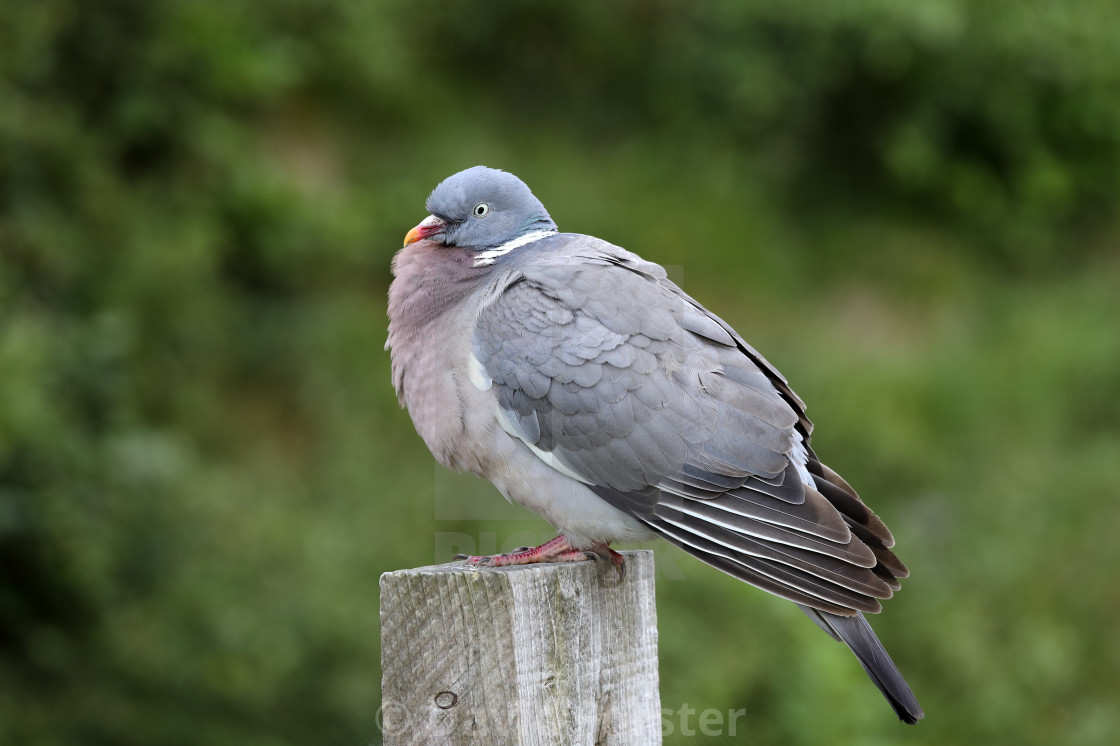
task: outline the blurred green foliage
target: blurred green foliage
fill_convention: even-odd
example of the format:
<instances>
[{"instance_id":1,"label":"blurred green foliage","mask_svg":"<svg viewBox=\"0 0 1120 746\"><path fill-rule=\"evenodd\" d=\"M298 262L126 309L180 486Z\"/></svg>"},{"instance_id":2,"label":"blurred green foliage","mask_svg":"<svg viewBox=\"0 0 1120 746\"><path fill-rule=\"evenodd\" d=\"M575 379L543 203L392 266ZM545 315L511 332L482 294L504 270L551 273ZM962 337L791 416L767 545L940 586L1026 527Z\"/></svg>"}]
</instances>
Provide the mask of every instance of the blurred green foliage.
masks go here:
<instances>
[{"instance_id":1,"label":"blurred green foliage","mask_svg":"<svg viewBox=\"0 0 1120 746\"><path fill-rule=\"evenodd\" d=\"M438 179L479 162L522 175L565 229L603 236L662 263L781 367L812 409L818 452L855 484L892 527L914 576L875 624L927 709L927 721L902 730L853 660L788 606L664 549L659 593L663 706L748 710L749 743L1114 743L1120 733L1116 591L1120 425L1120 34L1112 0L1027 4L1010 0L889 2L439 1L6 0L0 12L0 741L33 744L365 744L378 741L379 665L376 580L381 571L445 560L447 535L502 542L548 528L509 508L482 482L439 472L392 395L383 345L389 260ZM449 496L497 518L474 521L440 507Z\"/></svg>"}]
</instances>

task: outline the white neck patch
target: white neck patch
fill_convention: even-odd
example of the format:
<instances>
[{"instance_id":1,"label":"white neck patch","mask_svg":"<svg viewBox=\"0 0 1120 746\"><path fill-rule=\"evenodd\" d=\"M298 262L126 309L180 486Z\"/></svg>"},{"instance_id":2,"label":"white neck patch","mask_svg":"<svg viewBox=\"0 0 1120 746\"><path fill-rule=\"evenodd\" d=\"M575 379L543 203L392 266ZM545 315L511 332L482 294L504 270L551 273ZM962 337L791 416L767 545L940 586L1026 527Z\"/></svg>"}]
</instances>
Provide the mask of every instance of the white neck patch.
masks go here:
<instances>
[{"instance_id":1,"label":"white neck patch","mask_svg":"<svg viewBox=\"0 0 1120 746\"><path fill-rule=\"evenodd\" d=\"M518 248L555 234L556 230L538 230L523 235L491 249L478 253L475 258L474 266L478 267L491 265L500 257Z\"/></svg>"}]
</instances>

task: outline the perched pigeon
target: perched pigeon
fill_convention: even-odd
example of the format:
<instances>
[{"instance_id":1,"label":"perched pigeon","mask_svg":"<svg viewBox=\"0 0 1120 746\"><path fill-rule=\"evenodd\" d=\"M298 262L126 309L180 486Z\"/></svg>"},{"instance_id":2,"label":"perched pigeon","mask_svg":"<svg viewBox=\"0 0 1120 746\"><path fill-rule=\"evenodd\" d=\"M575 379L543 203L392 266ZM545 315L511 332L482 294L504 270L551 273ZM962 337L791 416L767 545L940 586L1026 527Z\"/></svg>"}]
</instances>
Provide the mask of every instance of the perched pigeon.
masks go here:
<instances>
[{"instance_id":1,"label":"perched pigeon","mask_svg":"<svg viewBox=\"0 0 1120 746\"><path fill-rule=\"evenodd\" d=\"M861 612L876 612L909 573L891 550L894 537L843 478L821 463L808 443L812 428L803 404L782 375L728 325L667 279L665 269L619 247L587 235L560 233L540 200L513 174L478 166L453 175L438 185L425 202L430 215L409 232L392 265L395 277L388 294L393 384L421 436L441 464L489 479L504 496L543 516L560 535L541 547L466 561L484 566L583 560L592 554L611 558L622 575L624 563L608 544L659 536L726 573L795 603L829 635L847 644L903 721L914 724L924 713Z\"/></svg>"}]
</instances>

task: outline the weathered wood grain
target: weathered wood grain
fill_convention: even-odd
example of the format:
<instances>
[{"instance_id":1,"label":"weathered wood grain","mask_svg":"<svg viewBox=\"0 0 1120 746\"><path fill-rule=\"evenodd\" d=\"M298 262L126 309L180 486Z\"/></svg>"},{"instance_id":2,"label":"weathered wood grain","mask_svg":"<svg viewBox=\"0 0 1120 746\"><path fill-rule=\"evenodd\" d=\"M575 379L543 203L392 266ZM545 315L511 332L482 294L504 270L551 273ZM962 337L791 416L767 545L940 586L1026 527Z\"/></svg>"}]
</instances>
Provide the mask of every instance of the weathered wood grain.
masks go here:
<instances>
[{"instance_id":1,"label":"weathered wood grain","mask_svg":"<svg viewBox=\"0 0 1120 746\"><path fill-rule=\"evenodd\" d=\"M383 685L382 727L385 745L416 744L511 746L608 745L628 746L661 744L661 724L658 685L657 634L652 552L627 552L627 576L620 583L613 567L597 561L502 568L469 568L457 563L387 573L381 577L381 608Z\"/></svg>"}]
</instances>

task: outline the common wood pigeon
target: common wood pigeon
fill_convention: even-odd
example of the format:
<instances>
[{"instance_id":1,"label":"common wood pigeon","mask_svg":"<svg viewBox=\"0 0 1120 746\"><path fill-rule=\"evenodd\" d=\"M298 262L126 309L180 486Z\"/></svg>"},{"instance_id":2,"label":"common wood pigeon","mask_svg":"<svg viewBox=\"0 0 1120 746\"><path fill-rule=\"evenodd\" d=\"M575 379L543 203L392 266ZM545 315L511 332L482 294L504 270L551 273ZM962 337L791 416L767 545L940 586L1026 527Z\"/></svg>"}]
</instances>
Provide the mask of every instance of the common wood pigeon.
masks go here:
<instances>
[{"instance_id":1,"label":"common wood pigeon","mask_svg":"<svg viewBox=\"0 0 1120 746\"><path fill-rule=\"evenodd\" d=\"M625 565L608 544L660 536L717 569L797 604L829 635L846 643L904 722L915 723L924 712L862 613L876 612L909 573L892 551L893 535L845 480L820 461L808 443L812 428L803 403L780 373L728 325L669 280L663 267L592 236L560 232L541 202L512 174L478 165L445 179L425 201L430 215L407 233L404 247L394 258L388 310L393 383L419 434L441 464L489 479L505 497L543 516L560 534L542 546L505 555L466 558L469 563L488 566L583 560L592 554L613 559L621 577Z\"/></svg>"}]
</instances>

